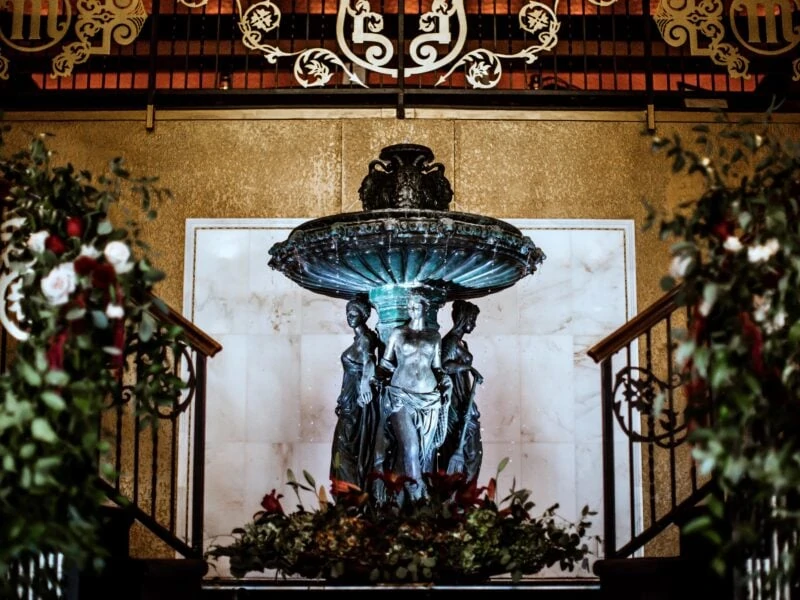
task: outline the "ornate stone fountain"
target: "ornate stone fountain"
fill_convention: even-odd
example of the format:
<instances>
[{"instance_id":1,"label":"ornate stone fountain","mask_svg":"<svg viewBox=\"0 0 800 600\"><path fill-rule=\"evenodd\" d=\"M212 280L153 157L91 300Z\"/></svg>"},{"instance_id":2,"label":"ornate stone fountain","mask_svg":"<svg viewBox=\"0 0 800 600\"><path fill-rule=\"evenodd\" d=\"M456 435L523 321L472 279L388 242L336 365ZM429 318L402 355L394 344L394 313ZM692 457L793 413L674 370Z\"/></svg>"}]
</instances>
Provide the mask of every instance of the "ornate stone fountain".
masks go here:
<instances>
[{"instance_id":1,"label":"ornate stone fountain","mask_svg":"<svg viewBox=\"0 0 800 600\"><path fill-rule=\"evenodd\" d=\"M409 297L424 297L422 321L424 330L438 331L438 311L447 302L480 298L507 288L536 271L545 256L532 240L510 224L486 216L450 211L449 206L453 193L442 164L433 162L434 156L429 147L413 144L400 144L384 147L377 160L373 160L359 190L363 210L310 220L295 228L286 241L271 246L269 265L302 287L316 293L343 299L366 298L378 314L377 332L382 344L390 342L391 332L409 321ZM395 368L379 356L375 360L378 367ZM383 468L381 449L373 467ZM383 424L388 418L385 409L377 419ZM453 431L463 429L464 423L460 423ZM467 419L463 409L459 419Z\"/></svg>"}]
</instances>

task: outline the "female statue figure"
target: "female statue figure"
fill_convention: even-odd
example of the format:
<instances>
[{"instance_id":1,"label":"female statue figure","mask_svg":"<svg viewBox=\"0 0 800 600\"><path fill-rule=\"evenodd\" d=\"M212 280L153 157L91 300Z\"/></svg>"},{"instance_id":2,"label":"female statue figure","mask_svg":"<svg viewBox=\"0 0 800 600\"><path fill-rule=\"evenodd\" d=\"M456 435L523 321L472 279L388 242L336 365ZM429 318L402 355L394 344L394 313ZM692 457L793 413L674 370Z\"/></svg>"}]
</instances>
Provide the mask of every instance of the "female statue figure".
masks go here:
<instances>
[{"instance_id":1,"label":"female statue figure","mask_svg":"<svg viewBox=\"0 0 800 600\"><path fill-rule=\"evenodd\" d=\"M469 481L477 478L480 469L482 457L482 444L479 421L480 415L474 400L476 387L483 382L483 377L472 365L473 357L463 336L474 330L480 309L476 304L462 300L454 300L452 307L453 328L442 339L442 360L444 371L451 376L453 383L453 391L450 412L451 425L446 439L440 452L441 469L446 468L448 473L463 472Z\"/></svg>"},{"instance_id":2,"label":"female statue figure","mask_svg":"<svg viewBox=\"0 0 800 600\"><path fill-rule=\"evenodd\" d=\"M426 328L424 322L424 297L412 292L407 302L409 320L403 325L396 328L390 333L380 367L391 375L389 381L383 385L381 401L387 415L388 433L392 441L389 450L392 471L414 480L407 485L412 499L420 498L425 492L422 474L433 470L435 455L446 434L448 410L452 388L450 379L441 367L441 337L437 331Z\"/></svg>"},{"instance_id":3,"label":"female statue figure","mask_svg":"<svg viewBox=\"0 0 800 600\"><path fill-rule=\"evenodd\" d=\"M366 478L373 466L373 446L376 432L378 407L372 402L373 392L371 386L380 344L377 334L366 326L371 310L370 304L361 297L348 301L346 308L347 323L354 331L354 342L342 353L343 381L335 412L338 418L333 437L330 473L331 480L349 482L365 490Z\"/></svg>"}]
</instances>

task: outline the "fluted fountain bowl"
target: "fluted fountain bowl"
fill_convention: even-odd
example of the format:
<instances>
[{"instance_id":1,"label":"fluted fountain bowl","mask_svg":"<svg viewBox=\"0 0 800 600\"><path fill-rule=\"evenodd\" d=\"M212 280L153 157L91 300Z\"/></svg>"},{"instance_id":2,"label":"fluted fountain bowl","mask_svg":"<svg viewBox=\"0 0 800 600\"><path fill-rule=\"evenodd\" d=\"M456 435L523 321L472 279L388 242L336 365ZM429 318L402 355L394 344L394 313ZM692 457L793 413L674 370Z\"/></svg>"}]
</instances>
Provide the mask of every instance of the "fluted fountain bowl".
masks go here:
<instances>
[{"instance_id":1,"label":"fluted fountain bowl","mask_svg":"<svg viewBox=\"0 0 800 600\"><path fill-rule=\"evenodd\" d=\"M459 212L409 208L389 208L342 214L311 220L295 228L286 241L275 244L270 250L270 265L304 288L320 294L340 298L349 298L381 288L426 288L434 291L445 301L482 297L509 287L535 271L544 258L543 252L514 226L494 218Z\"/></svg>"}]
</instances>

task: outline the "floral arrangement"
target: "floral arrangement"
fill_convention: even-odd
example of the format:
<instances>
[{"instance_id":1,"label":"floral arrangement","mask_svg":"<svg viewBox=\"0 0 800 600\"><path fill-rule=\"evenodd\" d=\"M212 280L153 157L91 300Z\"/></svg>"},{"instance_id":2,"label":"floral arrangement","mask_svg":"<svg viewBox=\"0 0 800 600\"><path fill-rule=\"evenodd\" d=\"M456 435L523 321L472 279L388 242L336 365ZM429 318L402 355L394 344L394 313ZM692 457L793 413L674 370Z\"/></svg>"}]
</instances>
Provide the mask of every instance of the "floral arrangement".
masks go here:
<instances>
[{"instance_id":1,"label":"floral arrangement","mask_svg":"<svg viewBox=\"0 0 800 600\"><path fill-rule=\"evenodd\" d=\"M100 459L109 446L99 435L100 414L121 396L127 356L135 346L140 364L146 365L147 374L123 383L142 419L150 419L161 403L174 401L185 389L185 383L171 372L169 364L182 330L159 328L155 317L163 307L148 293L163 276L147 256L147 246L139 239L140 225L130 217L121 228L113 224L110 213L124 196L139 200L147 218L156 218L155 204L168 196L168 191L155 187L155 178L131 176L120 158L110 162L110 173L95 180L88 171L77 171L72 165L55 166L46 135L34 137L27 149L0 157L0 197L3 203L1 293L4 303L0 315L3 327L15 338L9 369L0 375L0 580L0 596L7 597L2 586L10 584L7 575L14 562L45 553L60 553L66 564L82 568L102 559L103 550L98 541L101 524L98 507L108 500L99 485L101 477L112 480L115 475ZM57 588L42 581L42 598L51 597Z\"/></svg>"},{"instance_id":2,"label":"floral arrangement","mask_svg":"<svg viewBox=\"0 0 800 600\"><path fill-rule=\"evenodd\" d=\"M510 574L514 581L553 565L572 571L576 565L588 570L590 516L595 514L585 507L577 524L558 518L555 504L537 517L533 516L529 489L512 489L501 501L496 498L496 476L485 488L466 481L464 474L428 473L424 475L429 495L414 501L405 491L408 479L388 473L375 473L371 479L385 492L375 494L338 481L331 482L331 500L321 486L317 492L315 480L305 471L305 483L298 482L290 469L288 480L298 499L297 511L286 513L275 490L265 496L252 522L233 531L233 544L211 546L206 558L229 557L231 573L238 578L250 573L274 569L277 575L366 583L409 582L445 582L466 583L484 580L493 575ZM301 501L300 490L316 495L319 508L307 510ZM506 459L500 465L498 473L508 464Z\"/></svg>"},{"instance_id":3,"label":"floral arrangement","mask_svg":"<svg viewBox=\"0 0 800 600\"><path fill-rule=\"evenodd\" d=\"M652 138L653 149L671 159L673 172L698 178L702 188L699 197L687 199L668 215L650 209L650 224L658 221L662 239L673 240L670 274L661 281L665 290L680 284L678 303L689 308L688 333L680 340L676 354L686 378L690 412L698 427L692 432L693 454L702 473L711 477L720 491L706 503L709 512L686 528L705 536L719 547L713 566L721 575L743 567L749 558L769 558L759 576L767 594L791 582L798 583L796 567L800 552L796 537L800 527L796 493L800 488L800 244L800 143L797 138L781 139L769 117L761 124L743 121L735 123L722 114L715 126L694 126L695 138L688 148L679 136Z\"/></svg>"}]
</instances>

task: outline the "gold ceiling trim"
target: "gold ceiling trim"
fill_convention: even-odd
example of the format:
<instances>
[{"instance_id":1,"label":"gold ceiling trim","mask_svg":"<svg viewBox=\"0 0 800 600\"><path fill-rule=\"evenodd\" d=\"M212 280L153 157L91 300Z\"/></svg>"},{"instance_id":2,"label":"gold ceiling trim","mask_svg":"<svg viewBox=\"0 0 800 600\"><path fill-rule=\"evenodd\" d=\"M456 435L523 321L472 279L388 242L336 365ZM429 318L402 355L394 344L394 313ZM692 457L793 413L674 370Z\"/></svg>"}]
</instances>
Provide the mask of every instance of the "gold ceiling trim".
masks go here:
<instances>
[{"instance_id":1,"label":"gold ceiling trim","mask_svg":"<svg viewBox=\"0 0 800 600\"><path fill-rule=\"evenodd\" d=\"M110 54L112 40L121 46L131 44L138 36L148 16L142 0L79 0L77 7L78 16L75 26L75 33L80 41L65 45L61 54L53 58L53 76L69 76L76 64L85 63L93 54L106 55ZM100 46L93 46L91 40L100 34Z\"/></svg>"},{"instance_id":2,"label":"gold ceiling trim","mask_svg":"<svg viewBox=\"0 0 800 600\"><path fill-rule=\"evenodd\" d=\"M2 56L2 52L0 52L0 79L8 80L9 76L8 70L9 68L9 61L6 57Z\"/></svg>"},{"instance_id":3,"label":"gold ceiling trim","mask_svg":"<svg viewBox=\"0 0 800 600\"><path fill-rule=\"evenodd\" d=\"M91 55L110 55L112 41L122 46L132 43L138 36L148 16L142 0L79 0L75 5L75 20L74 31L78 41L63 45L61 53L53 58L51 77L70 76L75 65L86 62ZM73 22L72 3L68 0L47 0L47 10L42 12L42 0L32 0L30 15L25 12L26 0L8 0L11 10L10 31L0 30L0 39L10 47L22 52L39 52L59 43L65 36ZM0 55L0 78L6 79L8 75L9 60ZM100 45L94 44L99 36Z\"/></svg>"},{"instance_id":4,"label":"gold ceiling trim","mask_svg":"<svg viewBox=\"0 0 800 600\"><path fill-rule=\"evenodd\" d=\"M737 48L730 44L722 41L725 34L725 28L722 18L724 8L722 0L661 0L654 16L655 21L663 39L669 45L676 48L682 46L688 42L690 51L693 56L709 56L714 63L726 67L731 78L749 78L749 61L740 54Z\"/></svg>"}]
</instances>

